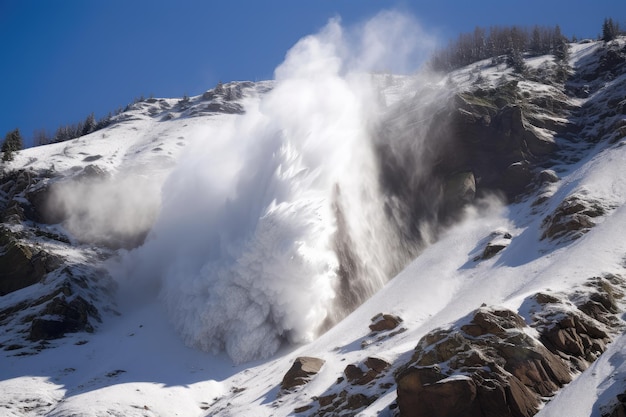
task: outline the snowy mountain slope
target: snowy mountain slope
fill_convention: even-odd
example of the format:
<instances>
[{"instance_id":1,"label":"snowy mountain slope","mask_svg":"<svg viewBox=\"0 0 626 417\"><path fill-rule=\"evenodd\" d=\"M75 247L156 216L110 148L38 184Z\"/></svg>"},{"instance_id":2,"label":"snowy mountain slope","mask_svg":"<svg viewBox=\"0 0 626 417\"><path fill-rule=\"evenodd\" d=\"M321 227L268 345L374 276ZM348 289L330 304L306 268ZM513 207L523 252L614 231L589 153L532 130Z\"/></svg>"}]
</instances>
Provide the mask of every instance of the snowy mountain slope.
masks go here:
<instances>
[{"instance_id":1,"label":"snowy mountain slope","mask_svg":"<svg viewBox=\"0 0 626 417\"><path fill-rule=\"evenodd\" d=\"M0 370L0 403L7 415L93 416L314 415L397 415L395 372L409 362L420 339L434 330L464 324L470 314L484 303L518 312L530 326L534 319L531 298L540 292L571 301L594 292L588 281L595 277L624 277L626 184L621 173L626 156L620 124L624 114L614 110L624 96L624 74L584 79L595 71L604 76L601 43L572 45L572 65L576 72L570 84L568 112L544 112L554 123L534 126L558 146L556 152L533 167L545 181L524 192L510 206L487 194L462 210L459 221L445 230L397 275L358 308L319 337L308 336L318 318L305 315L312 306L333 311L324 304L341 295L317 281L282 292L283 281L261 281L261 272L281 278L280 270L301 271L286 261L302 255L302 263L323 260L322 265L338 266L322 245L334 235L323 228L329 212L309 209L320 205L320 184L352 178L346 169L336 171L310 162L328 156L331 169L351 161L372 163L368 155L345 159L353 143L345 137L359 137L358 125L368 113L344 114L346 120L333 118L339 108L313 95L313 107L296 108L280 94L270 95L271 83L248 84L241 97L226 102L213 92L185 103L170 99L137 105L114 126L73 141L22 151L8 168L55 171L63 179L79 174L92 164L109 173L115 192L105 182L81 189L69 211L91 216L89 225L105 220L99 230L111 229L110 216L98 216L91 202L123 217L123 203L139 192L140 202L129 206L157 222L143 246L133 250L100 249L79 223L48 226L25 222L10 227L27 230L38 227L69 237L70 244L57 243L57 252L70 260L96 251L83 264L106 268L117 278L130 271L130 278L118 281L115 308L120 316L101 308L113 298L93 302L103 313L95 332L68 334L34 355L28 348L3 349ZM599 409L624 391L619 338L600 359L546 404L539 415L600 415ZM248 322L279 301L288 306L272 322L304 333L285 340L270 357L235 365L225 353L208 353L185 346L179 336L188 324L193 334L210 319L227 325L221 334L209 331L198 336L210 348L223 346L205 338L214 337L267 351L265 335L230 339L230 330L257 331L265 327L236 322L237 312L224 314L228 308L242 309ZM235 258L235 264L249 263L257 281L245 281L246 275L230 276L194 255L212 244L212 230L220 230L216 241L231 243L218 253ZM481 65L481 90L498 87L503 77L516 77L509 69L479 63L450 75L456 92L476 88L472 75ZM423 81L419 76L379 79L384 100L392 112L407 103L421 103L413 96ZM289 392L281 389L281 380L296 358L309 355L326 361L310 382ZM166 275L165 292L150 276L173 265L162 261L192 261L190 286L171 287L180 273ZM234 298L197 308L198 299L209 303L212 267L217 271L211 285L227 285L224 275L234 279L239 287L252 288L252 297L228 290L219 294ZM560 87L518 78L517 88L533 97L558 96ZM229 230L249 230L253 224L267 252L238 247L240 235L228 236ZM312 141L274 142L277 128L282 127L282 138L325 137L333 147L341 137L348 147L338 152ZM3 307L43 295L38 284L0 297ZM373 331L368 327L378 313L393 314L403 319L396 329ZM305 124L271 125L263 115L283 116L299 111L310 116ZM343 92L341 104L358 103L350 82L340 82L331 74L327 87ZM317 236L321 245L306 253L298 243L304 229ZM271 203L262 214L269 223L257 222L249 205L261 200ZM20 341L20 330L12 323L2 323L8 331L3 346ZM249 172L264 178L260 183L239 175L242 154ZM188 306L188 314L172 318L172 299ZM233 145L232 129L242 129L251 137ZM371 382L361 383L362 374L381 365ZM372 257L391 240L366 248ZM538 68L552 59L546 56L528 62ZM242 123L238 104L254 117ZM383 235L362 233L355 244ZM491 245L501 251L486 257L485 249ZM367 179L362 164L349 165ZM261 295L269 300L248 310ZM411 122L426 114L414 109ZM527 333L537 336L539 329L528 327ZM447 89L440 93L434 97L451 97ZM303 217L280 217L295 211ZM221 228L225 222L242 228ZM336 122L327 130L324 120ZM118 184L131 177L129 186ZM171 257L176 250L185 256Z\"/></svg>"}]
</instances>

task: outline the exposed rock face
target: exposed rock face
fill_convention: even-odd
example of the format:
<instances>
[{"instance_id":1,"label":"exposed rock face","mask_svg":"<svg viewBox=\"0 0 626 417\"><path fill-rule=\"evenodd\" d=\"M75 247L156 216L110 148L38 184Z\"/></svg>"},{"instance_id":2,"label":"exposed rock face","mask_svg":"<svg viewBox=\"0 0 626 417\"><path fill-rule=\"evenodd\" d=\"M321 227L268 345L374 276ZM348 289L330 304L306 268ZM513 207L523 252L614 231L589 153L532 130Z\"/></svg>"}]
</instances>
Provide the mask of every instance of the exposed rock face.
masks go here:
<instances>
[{"instance_id":1,"label":"exposed rock face","mask_svg":"<svg viewBox=\"0 0 626 417\"><path fill-rule=\"evenodd\" d=\"M294 389L294 388L305 384L310 381L310 379L320 371L325 362L324 360L312 357L298 357L294 362L292 366L285 375L281 383L281 390L286 391Z\"/></svg>"},{"instance_id":2,"label":"exposed rock face","mask_svg":"<svg viewBox=\"0 0 626 417\"><path fill-rule=\"evenodd\" d=\"M412 103L403 103L391 113L395 117L383 122L379 132L380 140L376 141L376 152L379 162L382 188L388 200L386 208L405 237L419 243L424 237L421 227L427 222L432 233L456 220L461 215L463 207L473 202L476 197L494 193L511 201L539 184L538 172L540 163L546 161L557 149L553 136L555 132L547 127L546 120L565 115L569 109L568 98L556 87L550 86L549 90L530 97L523 95L518 87L518 81L507 81L493 88L480 88L456 93L433 101L446 104L428 113L412 108ZM543 101L551 103L551 110L542 109L535 103ZM564 126L550 125L553 129L564 129Z\"/></svg>"},{"instance_id":3,"label":"exposed rock face","mask_svg":"<svg viewBox=\"0 0 626 417\"><path fill-rule=\"evenodd\" d=\"M409 363L399 368L395 374L398 398L397 402L401 417L435 417L532 416L538 411L542 398L549 397L570 380L573 373L582 371L602 353L610 339L610 333L618 331L623 325L615 315L619 310L616 300L623 296L624 281L619 277L611 275L602 278L592 278L584 289L580 289L569 295L538 293L527 300L534 326L540 335L538 339L532 337L524 318L509 310L482 307L474 312L469 319L450 329L432 331L421 339ZM572 302L579 309L571 309Z\"/></svg>"},{"instance_id":4,"label":"exposed rock face","mask_svg":"<svg viewBox=\"0 0 626 417\"><path fill-rule=\"evenodd\" d=\"M59 258L55 256L36 249L22 241L13 233L8 229L0 227L0 296L16 291L41 281L44 276L58 267L61 262Z\"/></svg>"},{"instance_id":5,"label":"exposed rock face","mask_svg":"<svg viewBox=\"0 0 626 417\"><path fill-rule=\"evenodd\" d=\"M542 239L547 239L554 240L559 239L574 240L578 238L595 226L594 218L604 215L606 211L600 202L596 201L584 196L575 194L570 196L561 202L554 212L546 217L543 222L543 232Z\"/></svg>"},{"instance_id":6,"label":"exposed rock face","mask_svg":"<svg viewBox=\"0 0 626 417\"><path fill-rule=\"evenodd\" d=\"M61 337L67 333L73 333L81 331L93 332L93 327L90 322L90 317L100 321L100 316L96 308L90 303L78 295L72 300L68 302L64 297L54 298L43 310L42 316L51 318L37 318L32 321L28 339L35 341L42 340L56 339Z\"/></svg>"},{"instance_id":7,"label":"exposed rock face","mask_svg":"<svg viewBox=\"0 0 626 417\"><path fill-rule=\"evenodd\" d=\"M620 311L617 300L623 297L623 279L614 275L608 275L602 278L598 277L589 280L584 292L578 291L568 298L564 299L544 294L538 294L534 297L541 306L541 310L533 315L535 326L541 335L540 341L549 349L568 363L572 371L583 371L603 353L611 339L611 334L623 327L622 322L614 315ZM575 305L577 309L571 309L571 302Z\"/></svg>"},{"instance_id":8,"label":"exposed rock face","mask_svg":"<svg viewBox=\"0 0 626 417\"><path fill-rule=\"evenodd\" d=\"M357 365L351 364L346 367L344 371L344 375L349 383L355 385L367 385L378 377L384 371L391 365L382 359L372 357L368 357L363 363L363 369Z\"/></svg>"},{"instance_id":9,"label":"exposed rock face","mask_svg":"<svg viewBox=\"0 0 626 417\"><path fill-rule=\"evenodd\" d=\"M451 416L533 416L538 410L541 396L549 395L571 380L568 367L553 354L524 331L526 325L522 317L509 310L481 308L474 313L470 322L456 329L434 331L423 338L418 345L410 363L396 374L398 401L401 416ZM443 372L440 367L447 367L450 371Z\"/></svg>"},{"instance_id":10,"label":"exposed rock face","mask_svg":"<svg viewBox=\"0 0 626 417\"><path fill-rule=\"evenodd\" d=\"M309 416L328 417L340 415L351 416L355 415L378 399L380 394L392 386L390 371L391 364L380 358L368 357L361 362L347 365L337 383L330 387L328 391L315 399L314 403L308 407Z\"/></svg>"},{"instance_id":11,"label":"exposed rock face","mask_svg":"<svg viewBox=\"0 0 626 417\"><path fill-rule=\"evenodd\" d=\"M96 266L106 252L101 249L86 248L80 252L84 260L67 260L63 254L72 246L69 237L60 229L53 227L47 228L42 221L62 221L63 215L48 210L47 205L51 190L51 173L46 171L19 170L2 174L0 181L0 214L5 225L0 226L0 297L9 295L0 312L0 324L5 330L0 336L0 346L7 350L15 350L17 354L34 354L44 345L33 343L62 337L66 333L93 331L95 324L102 319L96 303L110 296L115 288L110 276ZM82 179L99 177L102 170L92 165L77 173ZM31 291L19 291L35 284L41 284ZM109 299L105 305L113 305Z\"/></svg>"}]
</instances>

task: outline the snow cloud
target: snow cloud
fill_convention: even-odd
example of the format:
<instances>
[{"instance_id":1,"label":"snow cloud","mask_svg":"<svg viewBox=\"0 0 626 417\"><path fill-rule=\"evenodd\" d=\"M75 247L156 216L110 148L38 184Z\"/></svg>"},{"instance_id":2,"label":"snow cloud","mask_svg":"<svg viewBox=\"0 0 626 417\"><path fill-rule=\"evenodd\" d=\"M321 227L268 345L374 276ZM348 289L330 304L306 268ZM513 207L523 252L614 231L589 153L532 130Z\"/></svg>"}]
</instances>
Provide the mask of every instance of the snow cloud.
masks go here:
<instances>
[{"instance_id":1,"label":"snow cloud","mask_svg":"<svg viewBox=\"0 0 626 417\"><path fill-rule=\"evenodd\" d=\"M83 176L55 183L51 188L50 196L47 202L47 208L49 212L62 218L64 226L79 242L104 244L114 248L131 248L140 245L157 217L161 196L157 182L147 176L128 172L111 177L102 171L102 175L92 176Z\"/></svg>"},{"instance_id":2,"label":"snow cloud","mask_svg":"<svg viewBox=\"0 0 626 417\"><path fill-rule=\"evenodd\" d=\"M288 52L284 62L275 70L275 83L270 93L244 98L245 115L227 117L201 128L163 187L161 212L144 245L128 254L125 273L137 282L153 283L157 278L160 295L177 329L188 344L205 350L226 351L236 363L271 356L283 342L304 343L346 311L336 308L349 291L352 304L370 295L387 280L391 262L382 254L394 249L378 188L377 163L370 138L381 101L372 84L372 71L409 71L433 43L412 18L393 12L386 12L357 27L345 28L334 18L317 34L303 38ZM350 283L342 264L357 259L364 284Z\"/></svg>"}]
</instances>

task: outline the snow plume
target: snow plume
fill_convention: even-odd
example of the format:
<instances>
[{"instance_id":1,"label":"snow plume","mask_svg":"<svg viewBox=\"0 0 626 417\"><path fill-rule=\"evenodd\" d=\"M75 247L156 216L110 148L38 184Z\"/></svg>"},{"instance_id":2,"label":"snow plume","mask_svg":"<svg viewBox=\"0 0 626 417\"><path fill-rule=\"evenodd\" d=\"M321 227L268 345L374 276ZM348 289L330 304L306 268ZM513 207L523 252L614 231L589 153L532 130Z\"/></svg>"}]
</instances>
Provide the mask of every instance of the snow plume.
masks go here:
<instances>
[{"instance_id":1,"label":"snow plume","mask_svg":"<svg viewBox=\"0 0 626 417\"><path fill-rule=\"evenodd\" d=\"M423 50L425 38L415 20L387 11L358 28L346 30L334 19L318 34L299 40L276 70L273 91L258 97L245 98L245 115L225 117L203 128L163 187L162 211L144 246L128 254L128 264L135 268L130 274L140 281L160 277L160 292L175 325L188 344L207 350L225 350L236 363L272 355L284 341L294 343L307 342L382 286L396 262L387 258L399 244L388 226L380 194L377 164L370 141L381 98L372 87L372 76L365 71L384 69L403 70Z\"/></svg>"},{"instance_id":2,"label":"snow plume","mask_svg":"<svg viewBox=\"0 0 626 417\"><path fill-rule=\"evenodd\" d=\"M85 243L99 243L115 248L133 248L141 244L157 217L161 199L159 187L154 179L137 173L125 173L112 176L93 166L89 166L75 178L55 183L50 187L51 192L47 202L47 215L62 220L65 228L79 241Z\"/></svg>"}]
</instances>

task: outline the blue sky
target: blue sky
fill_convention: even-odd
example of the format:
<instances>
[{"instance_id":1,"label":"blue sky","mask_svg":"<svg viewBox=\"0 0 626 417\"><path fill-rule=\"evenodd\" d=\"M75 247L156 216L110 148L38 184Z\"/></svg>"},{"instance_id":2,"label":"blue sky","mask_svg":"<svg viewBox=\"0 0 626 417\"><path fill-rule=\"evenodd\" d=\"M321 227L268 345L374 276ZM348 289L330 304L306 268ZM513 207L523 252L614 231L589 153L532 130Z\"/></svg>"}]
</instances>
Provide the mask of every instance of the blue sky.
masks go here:
<instances>
[{"instance_id":1,"label":"blue sky","mask_svg":"<svg viewBox=\"0 0 626 417\"><path fill-rule=\"evenodd\" d=\"M35 129L46 129L52 134L59 125L82 121L91 111L100 117L140 96L171 97L200 94L220 81L270 79L287 52L300 38L320 30L330 18L340 16L345 25L357 24L383 10L395 9L412 15L443 44L476 26L509 25L560 25L564 34L581 38L598 36L604 17L612 17L626 27L626 0L572 0L482 1L478 2L441 0L436 2L377 0L214 0L56 0L0 0L0 137L17 126L28 143Z\"/></svg>"}]
</instances>

